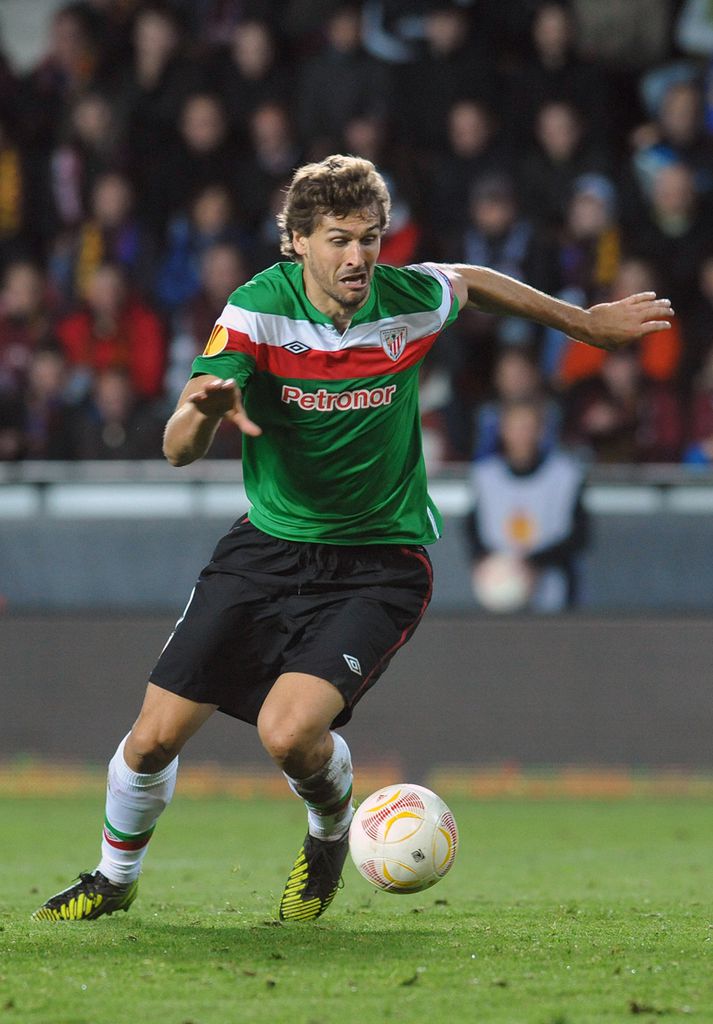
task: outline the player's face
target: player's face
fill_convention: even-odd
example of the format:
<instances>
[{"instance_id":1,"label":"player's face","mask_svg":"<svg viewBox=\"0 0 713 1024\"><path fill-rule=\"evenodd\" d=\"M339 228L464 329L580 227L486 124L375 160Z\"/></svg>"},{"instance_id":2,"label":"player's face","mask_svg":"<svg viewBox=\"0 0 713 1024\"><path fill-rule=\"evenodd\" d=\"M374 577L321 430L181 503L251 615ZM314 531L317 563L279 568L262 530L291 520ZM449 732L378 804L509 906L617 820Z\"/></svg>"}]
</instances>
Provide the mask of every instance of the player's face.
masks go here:
<instances>
[{"instance_id":1,"label":"player's face","mask_svg":"<svg viewBox=\"0 0 713 1024\"><path fill-rule=\"evenodd\" d=\"M302 257L305 286L308 296L315 306L329 316L341 313L353 313L365 303L369 295L375 265L380 251L381 229L377 210L369 209L342 217L327 215L321 217L311 234L307 236L294 233L293 240L295 251Z\"/></svg>"}]
</instances>

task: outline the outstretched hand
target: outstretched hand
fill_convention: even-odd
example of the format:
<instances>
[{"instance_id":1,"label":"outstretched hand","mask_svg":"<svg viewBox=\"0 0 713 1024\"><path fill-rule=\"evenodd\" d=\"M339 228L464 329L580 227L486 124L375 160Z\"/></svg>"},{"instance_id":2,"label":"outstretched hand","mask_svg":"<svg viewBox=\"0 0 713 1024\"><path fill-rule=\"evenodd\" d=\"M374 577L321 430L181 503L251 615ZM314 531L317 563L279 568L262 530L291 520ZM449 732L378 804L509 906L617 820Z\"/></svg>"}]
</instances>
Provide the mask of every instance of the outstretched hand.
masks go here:
<instances>
[{"instance_id":1,"label":"outstretched hand","mask_svg":"<svg viewBox=\"0 0 713 1024\"><path fill-rule=\"evenodd\" d=\"M202 414L210 418L225 418L229 420L244 433L257 438L262 432L261 428L248 417L243 405L241 392L233 379L219 380L209 380L200 390L192 393L187 400L193 404Z\"/></svg>"},{"instance_id":2,"label":"outstretched hand","mask_svg":"<svg viewBox=\"0 0 713 1024\"><path fill-rule=\"evenodd\" d=\"M579 338L595 347L613 351L650 333L669 329L674 312L669 299L658 299L655 292L644 292L635 294L614 302L597 304L588 309L589 321L586 337Z\"/></svg>"}]
</instances>

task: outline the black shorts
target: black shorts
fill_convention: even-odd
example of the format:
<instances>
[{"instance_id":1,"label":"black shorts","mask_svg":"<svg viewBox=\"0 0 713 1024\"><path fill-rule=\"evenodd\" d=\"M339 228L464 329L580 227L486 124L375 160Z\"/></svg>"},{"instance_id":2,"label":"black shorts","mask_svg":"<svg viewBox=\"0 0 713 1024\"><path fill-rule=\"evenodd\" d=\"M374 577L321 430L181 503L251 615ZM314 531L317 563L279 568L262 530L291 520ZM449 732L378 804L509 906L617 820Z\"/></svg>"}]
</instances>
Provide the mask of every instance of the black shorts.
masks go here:
<instances>
[{"instance_id":1,"label":"black shorts","mask_svg":"<svg viewBox=\"0 0 713 1024\"><path fill-rule=\"evenodd\" d=\"M196 702L217 704L221 711L253 724L272 685L283 672L302 672L329 680L343 696L346 706L332 724L340 726L350 719L354 705L379 678L398 649L412 636L431 598L433 569L424 547L387 545L353 547L283 541L257 530L245 516L218 544L210 562L201 574L184 611L151 674L152 683Z\"/></svg>"}]
</instances>

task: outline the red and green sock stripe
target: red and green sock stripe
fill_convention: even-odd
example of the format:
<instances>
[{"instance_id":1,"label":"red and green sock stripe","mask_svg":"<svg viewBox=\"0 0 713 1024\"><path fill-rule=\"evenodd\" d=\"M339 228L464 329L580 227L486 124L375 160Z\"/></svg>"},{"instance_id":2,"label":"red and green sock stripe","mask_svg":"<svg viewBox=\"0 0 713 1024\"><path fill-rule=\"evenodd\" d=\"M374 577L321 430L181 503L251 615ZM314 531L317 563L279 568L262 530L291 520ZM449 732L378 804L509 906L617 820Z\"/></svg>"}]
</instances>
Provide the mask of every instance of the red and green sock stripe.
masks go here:
<instances>
[{"instance_id":1,"label":"red and green sock stripe","mask_svg":"<svg viewBox=\"0 0 713 1024\"><path fill-rule=\"evenodd\" d=\"M352 795L352 784L350 784L345 794L335 802L321 805L305 800L306 806L312 811L319 815L325 816L337 814L349 805Z\"/></svg>"},{"instance_id":2,"label":"red and green sock stripe","mask_svg":"<svg viewBox=\"0 0 713 1024\"><path fill-rule=\"evenodd\" d=\"M108 844L115 849L126 851L136 851L140 850L147 845L155 829L155 825L142 833L136 834L124 833L111 824L105 816L103 835Z\"/></svg>"}]
</instances>

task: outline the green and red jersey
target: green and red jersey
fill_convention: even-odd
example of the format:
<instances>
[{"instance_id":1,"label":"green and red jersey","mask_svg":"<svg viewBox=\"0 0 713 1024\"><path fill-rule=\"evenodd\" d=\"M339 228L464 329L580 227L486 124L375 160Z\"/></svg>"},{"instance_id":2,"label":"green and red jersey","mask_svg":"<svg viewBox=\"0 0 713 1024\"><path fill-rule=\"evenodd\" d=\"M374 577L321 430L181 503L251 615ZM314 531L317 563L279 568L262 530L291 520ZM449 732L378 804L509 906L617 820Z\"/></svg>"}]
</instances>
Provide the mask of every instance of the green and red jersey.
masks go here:
<instances>
[{"instance_id":1,"label":"green and red jersey","mask_svg":"<svg viewBox=\"0 0 713 1024\"><path fill-rule=\"evenodd\" d=\"M246 412L264 431L258 438L243 436L243 463L246 492L251 503L250 519L259 530L282 539L347 545L432 543L441 534L441 517L428 495L422 448L418 402L418 369L441 330L455 319L459 308L448 278L430 263L403 268L376 265L369 297L343 334L306 297L300 263L278 263L233 292L211 335L204 354L193 361L193 375L210 374L223 379L233 378L242 390Z\"/></svg>"}]
</instances>

